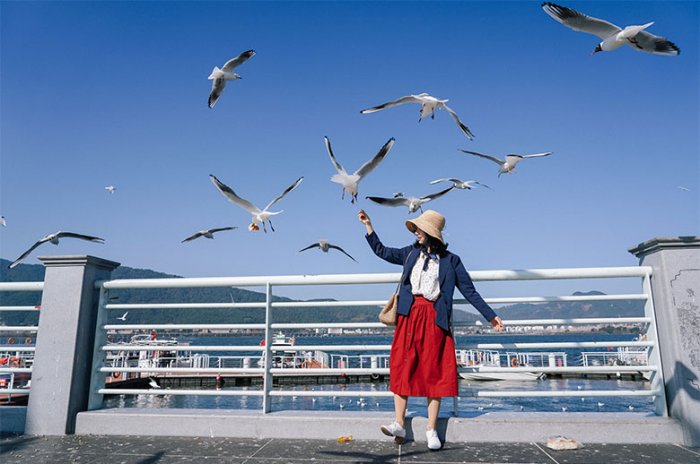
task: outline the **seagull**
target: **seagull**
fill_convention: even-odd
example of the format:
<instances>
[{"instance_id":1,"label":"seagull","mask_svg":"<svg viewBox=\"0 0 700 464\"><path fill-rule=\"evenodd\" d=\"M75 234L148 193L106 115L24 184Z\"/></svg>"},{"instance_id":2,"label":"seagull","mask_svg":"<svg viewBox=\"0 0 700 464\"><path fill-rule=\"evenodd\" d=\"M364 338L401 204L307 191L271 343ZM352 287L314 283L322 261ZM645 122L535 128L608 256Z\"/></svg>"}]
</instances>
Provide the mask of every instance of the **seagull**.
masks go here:
<instances>
[{"instance_id":1,"label":"seagull","mask_svg":"<svg viewBox=\"0 0 700 464\"><path fill-rule=\"evenodd\" d=\"M265 233L267 232L265 226L266 221L270 223L270 228L274 233L274 228L270 220L271 216L281 213L283 211L274 212L268 211L273 205L287 194L293 190L301 183L304 178L303 176L299 178L280 195L274 199L262 210L257 207L247 200L240 197L229 187L218 180L215 176L210 174L210 178L216 187L228 200L249 212L252 216L252 222L248 228L251 231L258 230L261 228L256 224L261 224Z\"/></svg>"},{"instance_id":2,"label":"seagull","mask_svg":"<svg viewBox=\"0 0 700 464\"><path fill-rule=\"evenodd\" d=\"M48 242L50 242L55 245L59 245L59 239L67 237L70 238L75 238L100 243L104 243L104 239L98 237L85 235L69 232L62 232L61 231L47 235L36 242L18 258L7 267L10 268L14 268L36 248L42 244Z\"/></svg>"},{"instance_id":3,"label":"seagull","mask_svg":"<svg viewBox=\"0 0 700 464\"><path fill-rule=\"evenodd\" d=\"M108 185L110 186L106 186L105 189L106 190L111 194L114 194L116 187L112 185Z\"/></svg>"},{"instance_id":4,"label":"seagull","mask_svg":"<svg viewBox=\"0 0 700 464\"><path fill-rule=\"evenodd\" d=\"M505 161L495 157L471 151L461 150L463 152L491 160L500 165L498 177L502 174L514 171L517 163L523 159L527 158L542 157L551 155L553 152L548 152L536 154L524 155L510 154L506 156Z\"/></svg>"},{"instance_id":5,"label":"seagull","mask_svg":"<svg viewBox=\"0 0 700 464\"><path fill-rule=\"evenodd\" d=\"M151 388L158 389L162 388L153 377L149 377L149 385Z\"/></svg>"},{"instance_id":6,"label":"seagull","mask_svg":"<svg viewBox=\"0 0 700 464\"><path fill-rule=\"evenodd\" d=\"M600 409L601 408L605 405L603 402L598 402L597 405Z\"/></svg>"},{"instance_id":7,"label":"seagull","mask_svg":"<svg viewBox=\"0 0 700 464\"><path fill-rule=\"evenodd\" d=\"M351 195L351 203L355 203L358 193L358 185L360 181L378 166L378 165L390 151L395 141L393 137L389 139L372 159L364 164L356 171L350 175L346 172L342 165L337 161L333 153L328 137L324 136L324 142L329 155L333 164L338 172L331 177L331 181L342 185L343 189L341 199L344 199L345 192Z\"/></svg>"},{"instance_id":8,"label":"seagull","mask_svg":"<svg viewBox=\"0 0 700 464\"><path fill-rule=\"evenodd\" d=\"M548 2L543 2L542 7L547 14L560 23L574 30L588 33L598 36L602 41L595 47L593 54L602 51L611 51L627 44L636 50L659 55L674 56L679 54L680 50L673 42L645 31L649 27L655 23L651 22L641 25L628 26L623 29L607 21L588 16L575 10Z\"/></svg>"},{"instance_id":9,"label":"seagull","mask_svg":"<svg viewBox=\"0 0 700 464\"><path fill-rule=\"evenodd\" d=\"M7 223L6 225L6 218L4 216L0 216L0 225L3 225L1 226L6 227Z\"/></svg>"},{"instance_id":10,"label":"seagull","mask_svg":"<svg viewBox=\"0 0 700 464\"><path fill-rule=\"evenodd\" d=\"M417 103L421 105L419 122L424 118L430 116L432 120L436 117L434 113L437 109L443 109L448 112L468 139L473 140L474 136L468 127L462 123L457 114L450 108L446 105L447 99L441 100L431 96L425 92L417 95L411 95L405 96L393 101L388 102L372 108L361 110L361 114L367 114L376 112L388 108L405 103Z\"/></svg>"},{"instance_id":11,"label":"seagull","mask_svg":"<svg viewBox=\"0 0 700 464\"><path fill-rule=\"evenodd\" d=\"M117 319L122 321L126 321L126 316L127 318L128 311L126 312L121 316L116 318Z\"/></svg>"},{"instance_id":12,"label":"seagull","mask_svg":"<svg viewBox=\"0 0 700 464\"><path fill-rule=\"evenodd\" d=\"M467 189L471 190L475 185L479 185L491 189L491 187L474 180L463 181L459 179L455 178L441 178L430 182L430 184L435 184L443 182L452 182L454 188L459 189Z\"/></svg>"},{"instance_id":13,"label":"seagull","mask_svg":"<svg viewBox=\"0 0 700 464\"><path fill-rule=\"evenodd\" d=\"M298 251L301 252L316 247L322 249L320 250L326 253L331 249L335 249L338 250L347 256L354 261L357 262L355 259L340 247L336 245L334 245L329 242L325 240L319 240L319 241L304 248Z\"/></svg>"},{"instance_id":14,"label":"seagull","mask_svg":"<svg viewBox=\"0 0 700 464\"><path fill-rule=\"evenodd\" d=\"M213 234L217 232L229 230L234 230L238 227L224 227L222 228L216 228L205 230L201 230L181 241L183 243L196 239L202 236L209 239L214 239Z\"/></svg>"},{"instance_id":15,"label":"seagull","mask_svg":"<svg viewBox=\"0 0 700 464\"><path fill-rule=\"evenodd\" d=\"M690 191L690 189L686 187L678 185L677 188L684 191ZM6 225L4 223L4 216L2 219L2 225Z\"/></svg>"},{"instance_id":16,"label":"seagull","mask_svg":"<svg viewBox=\"0 0 700 464\"><path fill-rule=\"evenodd\" d=\"M232 80L241 79L241 76L234 72L234 68L240 65L255 55L255 50L249 50L242 53L236 57L227 61L220 70L216 65L208 78L208 79L213 81L210 95L208 101L209 108L213 108L220 97L226 84L226 81Z\"/></svg>"},{"instance_id":17,"label":"seagull","mask_svg":"<svg viewBox=\"0 0 700 464\"><path fill-rule=\"evenodd\" d=\"M368 196L366 198L378 204L391 207L406 206L409 208L409 214L415 212L420 209L422 213L422 206L423 204L440 197L445 194L454 189L454 187L451 187L442 191L421 197L410 196L406 197L388 198Z\"/></svg>"}]
</instances>

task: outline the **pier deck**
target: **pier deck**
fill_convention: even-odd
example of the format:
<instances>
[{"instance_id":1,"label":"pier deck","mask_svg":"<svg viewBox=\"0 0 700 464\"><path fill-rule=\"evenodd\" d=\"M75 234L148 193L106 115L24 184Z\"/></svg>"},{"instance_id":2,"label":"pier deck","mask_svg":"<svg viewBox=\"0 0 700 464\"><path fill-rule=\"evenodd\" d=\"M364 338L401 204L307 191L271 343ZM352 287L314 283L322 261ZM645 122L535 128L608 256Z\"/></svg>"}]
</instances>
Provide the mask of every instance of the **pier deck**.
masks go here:
<instances>
[{"instance_id":1,"label":"pier deck","mask_svg":"<svg viewBox=\"0 0 700 464\"><path fill-rule=\"evenodd\" d=\"M35 462L139 463L207 462L228 463L292 463L313 461L319 463L505 463L532 463L555 464L561 463L612 464L620 463L693 464L700 462L700 449L670 444L591 444L574 451L552 451L540 443L447 443L440 451L430 452L423 443L409 442L399 447L388 441L354 440L348 443L326 440L255 439L196 437L96 436L69 435L60 437L19 435L0 436L0 457L4 464Z\"/></svg>"}]
</instances>

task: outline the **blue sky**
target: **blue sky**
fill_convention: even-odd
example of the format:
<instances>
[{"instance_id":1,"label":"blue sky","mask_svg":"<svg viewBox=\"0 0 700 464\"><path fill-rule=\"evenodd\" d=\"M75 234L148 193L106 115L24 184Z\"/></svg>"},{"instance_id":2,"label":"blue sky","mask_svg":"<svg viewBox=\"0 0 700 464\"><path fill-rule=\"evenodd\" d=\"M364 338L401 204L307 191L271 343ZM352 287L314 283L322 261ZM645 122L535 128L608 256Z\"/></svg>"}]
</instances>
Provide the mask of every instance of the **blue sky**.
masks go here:
<instances>
[{"instance_id":1,"label":"blue sky","mask_svg":"<svg viewBox=\"0 0 700 464\"><path fill-rule=\"evenodd\" d=\"M89 254L144 268L192 277L337 273L395 272L399 269L373 257L355 213L364 207L386 245L403 246L413 239L403 226L408 210L369 204L365 195L388 196L398 191L421 196L438 190L429 180L453 176L485 182L495 190L455 191L429 205L447 216L446 238L470 270L637 265L627 248L657 236L696 235L700 232L700 64L698 49L699 2L558 2L622 26L656 21L649 31L672 40L682 49L679 57L653 56L628 48L590 55L599 39L557 24L534 2L5 2L0 2L0 118L0 211L9 225L0 231L0 256L12 260L42 236L60 229L105 237L106 245L64 240L58 248L44 244L25 261L37 264L36 255ZM277 205L285 211L274 220L276 233L248 232L249 214L224 199L207 178L210 172L261 208L301 175L305 182ZM355 170L393 136L397 142L382 164L360 184L360 205L340 200L341 188L328 179L334 172L322 141L328 135L337 158L348 170ZM446 99L477 137L467 141L444 110L418 124L418 105L405 105L365 116L358 111L402 96L424 92ZM485 296L564 293L595 288L605 291L639 289L600 282L514 285L481 284ZM244 79L228 84L215 109L207 108L211 69L250 48L258 54L237 69ZM459 148L497 155L554 151L551 157L521 162L516 174L498 177L496 164L461 153ZM284 289L280 292L293 297L357 296L356 288ZM341 246L360 262L355 264L340 253L298 250L323 237ZM199 229L233 225L240 229L186 244L179 242ZM388 289L366 289L366 296L382 298ZM108 184L118 187L114 196L103 190Z\"/></svg>"}]
</instances>

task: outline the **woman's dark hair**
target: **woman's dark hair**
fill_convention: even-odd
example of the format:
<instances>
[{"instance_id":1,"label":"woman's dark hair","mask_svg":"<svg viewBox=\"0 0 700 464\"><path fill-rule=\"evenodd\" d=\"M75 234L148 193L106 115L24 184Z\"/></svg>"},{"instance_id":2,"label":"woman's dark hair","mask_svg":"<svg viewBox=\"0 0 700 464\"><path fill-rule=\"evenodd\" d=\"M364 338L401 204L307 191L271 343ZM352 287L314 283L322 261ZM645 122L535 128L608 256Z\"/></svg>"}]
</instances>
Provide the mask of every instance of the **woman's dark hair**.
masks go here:
<instances>
[{"instance_id":1,"label":"woman's dark hair","mask_svg":"<svg viewBox=\"0 0 700 464\"><path fill-rule=\"evenodd\" d=\"M444 256L448 248L448 244L445 244L436 238L426 234L426 246L430 248L432 252L440 256ZM416 240L415 245L420 246Z\"/></svg>"}]
</instances>

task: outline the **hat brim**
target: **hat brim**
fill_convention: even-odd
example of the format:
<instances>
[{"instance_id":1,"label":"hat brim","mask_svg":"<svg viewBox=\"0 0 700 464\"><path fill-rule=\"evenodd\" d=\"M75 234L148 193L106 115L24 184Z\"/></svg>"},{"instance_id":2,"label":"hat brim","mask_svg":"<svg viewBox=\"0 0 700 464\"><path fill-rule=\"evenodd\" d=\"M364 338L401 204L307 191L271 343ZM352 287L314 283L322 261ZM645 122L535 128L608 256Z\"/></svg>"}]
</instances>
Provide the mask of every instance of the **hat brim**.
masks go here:
<instances>
[{"instance_id":1,"label":"hat brim","mask_svg":"<svg viewBox=\"0 0 700 464\"><path fill-rule=\"evenodd\" d=\"M440 241L441 243L445 244L445 242L440 231L431 224L427 222L420 221L420 217L413 220L406 220L405 224L407 228L411 233L415 233L416 229L420 229L428 235Z\"/></svg>"}]
</instances>

